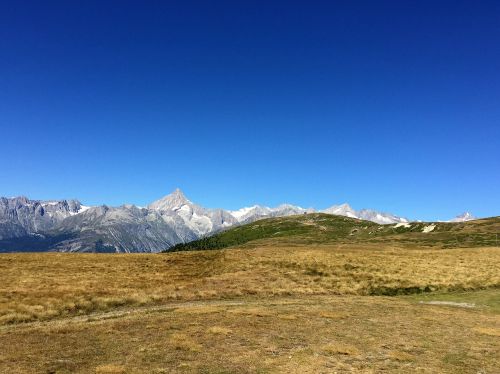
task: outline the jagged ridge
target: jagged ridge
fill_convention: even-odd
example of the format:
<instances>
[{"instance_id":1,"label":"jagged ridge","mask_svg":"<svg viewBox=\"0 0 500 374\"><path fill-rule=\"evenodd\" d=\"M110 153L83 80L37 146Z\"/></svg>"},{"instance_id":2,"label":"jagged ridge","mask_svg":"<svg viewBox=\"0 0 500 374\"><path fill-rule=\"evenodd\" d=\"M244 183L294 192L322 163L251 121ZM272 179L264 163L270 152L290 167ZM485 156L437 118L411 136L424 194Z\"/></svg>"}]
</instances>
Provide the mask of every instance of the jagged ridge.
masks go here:
<instances>
[{"instance_id":1,"label":"jagged ridge","mask_svg":"<svg viewBox=\"0 0 500 374\"><path fill-rule=\"evenodd\" d=\"M283 204L274 208L257 205L233 211L218 209L207 209L192 202L177 188L174 192L142 208L132 205L125 205L118 207L99 206L95 207L84 206L78 200L45 201L31 200L24 197L0 199L0 251L42 251L101 252L157 252L177 244L191 241L214 234L234 226L249 223L264 218L289 216L317 212L311 208L307 209L289 204ZM390 214L367 210L355 211L347 203L323 210L324 213L371 221L382 224L407 223L407 219ZM463 221L473 217L469 214L458 218Z\"/></svg>"}]
</instances>

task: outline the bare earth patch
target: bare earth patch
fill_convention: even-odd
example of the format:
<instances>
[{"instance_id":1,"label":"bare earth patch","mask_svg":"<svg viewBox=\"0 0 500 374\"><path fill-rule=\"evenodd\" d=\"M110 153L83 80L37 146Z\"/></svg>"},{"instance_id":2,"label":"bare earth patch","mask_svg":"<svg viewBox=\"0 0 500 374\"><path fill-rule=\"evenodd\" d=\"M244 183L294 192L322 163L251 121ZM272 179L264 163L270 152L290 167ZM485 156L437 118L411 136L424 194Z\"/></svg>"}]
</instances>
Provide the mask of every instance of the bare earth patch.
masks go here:
<instances>
[{"instance_id":1,"label":"bare earth patch","mask_svg":"<svg viewBox=\"0 0 500 374\"><path fill-rule=\"evenodd\" d=\"M436 305L450 306L464 308L475 308L476 306L475 304L462 302L444 301L431 301L423 302L425 301L420 301L421 304Z\"/></svg>"}]
</instances>

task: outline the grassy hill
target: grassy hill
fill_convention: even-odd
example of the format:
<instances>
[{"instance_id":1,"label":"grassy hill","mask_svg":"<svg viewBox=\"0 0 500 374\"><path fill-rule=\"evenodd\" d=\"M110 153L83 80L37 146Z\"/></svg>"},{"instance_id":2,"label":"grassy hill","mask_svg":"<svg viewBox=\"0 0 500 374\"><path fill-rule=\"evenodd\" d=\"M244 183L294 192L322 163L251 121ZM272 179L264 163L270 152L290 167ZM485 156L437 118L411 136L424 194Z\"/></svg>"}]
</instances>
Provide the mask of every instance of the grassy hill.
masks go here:
<instances>
[{"instance_id":1,"label":"grassy hill","mask_svg":"<svg viewBox=\"0 0 500 374\"><path fill-rule=\"evenodd\" d=\"M414 222L406 224L381 225L368 221L359 220L345 217L319 213L266 219L233 228L215 235L187 243L178 244L167 251L173 251L219 249L237 246L287 245L338 244L370 243L379 244L403 245L409 248L416 247L438 247L443 248L497 246L497 236L500 231L500 217L496 217L459 223L430 222Z\"/></svg>"}]
</instances>

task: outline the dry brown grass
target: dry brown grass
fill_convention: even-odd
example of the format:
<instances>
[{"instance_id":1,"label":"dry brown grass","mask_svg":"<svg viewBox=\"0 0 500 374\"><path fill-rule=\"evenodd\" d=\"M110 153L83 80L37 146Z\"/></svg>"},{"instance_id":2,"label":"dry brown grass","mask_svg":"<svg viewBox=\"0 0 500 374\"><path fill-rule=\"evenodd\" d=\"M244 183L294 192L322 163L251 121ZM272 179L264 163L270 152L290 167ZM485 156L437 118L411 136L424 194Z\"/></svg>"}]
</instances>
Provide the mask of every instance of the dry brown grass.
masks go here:
<instances>
[{"instance_id":1,"label":"dry brown grass","mask_svg":"<svg viewBox=\"0 0 500 374\"><path fill-rule=\"evenodd\" d=\"M169 343L177 350L184 350L188 351L197 352L201 351L202 347L202 346L188 336L182 333L173 333L169 339Z\"/></svg>"},{"instance_id":2,"label":"dry brown grass","mask_svg":"<svg viewBox=\"0 0 500 374\"><path fill-rule=\"evenodd\" d=\"M499 314L494 310L480 307L467 309L450 306L419 304L416 297L375 297L370 295L426 292L425 300L429 300L427 291L492 289L478 292L479 298L466 294L466 301L494 303L498 298L500 279L500 252L494 248L405 251L397 248L319 246L311 247L275 248L265 246L261 248L148 255L9 254L0 256L0 309L1 373L263 373L400 372L445 373L494 372L500 365Z\"/></svg>"},{"instance_id":3,"label":"dry brown grass","mask_svg":"<svg viewBox=\"0 0 500 374\"><path fill-rule=\"evenodd\" d=\"M410 354L403 351L390 351L388 355L391 359L399 361L412 361L416 358L414 356Z\"/></svg>"},{"instance_id":4,"label":"dry brown grass","mask_svg":"<svg viewBox=\"0 0 500 374\"><path fill-rule=\"evenodd\" d=\"M337 343L333 342L335 343L330 343L322 347L322 350L330 354L337 354L355 356L360 354L360 351L354 346L347 344Z\"/></svg>"},{"instance_id":5,"label":"dry brown grass","mask_svg":"<svg viewBox=\"0 0 500 374\"><path fill-rule=\"evenodd\" d=\"M500 337L500 328L484 327L478 327L474 329L477 332L487 335L493 336Z\"/></svg>"},{"instance_id":6,"label":"dry brown grass","mask_svg":"<svg viewBox=\"0 0 500 374\"><path fill-rule=\"evenodd\" d=\"M232 331L231 329L219 326L213 326L207 329L207 331L208 333L221 335L227 335L231 333Z\"/></svg>"},{"instance_id":7,"label":"dry brown grass","mask_svg":"<svg viewBox=\"0 0 500 374\"><path fill-rule=\"evenodd\" d=\"M328 311L321 311L319 314L320 317L332 319L340 319L348 317L348 315L343 313L334 312Z\"/></svg>"},{"instance_id":8,"label":"dry brown grass","mask_svg":"<svg viewBox=\"0 0 500 374\"><path fill-rule=\"evenodd\" d=\"M6 324L50 319L74 315L82 315L124 307L160 304L172 301L222 299L240 297L263 297L322 294L379 295L408 294L440 290L470 290L500 286L500 252L495 248L436 250L421 250L383 249L365 246L360 247L316 246L312 247L239 249L148 255L40 254L5 254L0 256L0 270L2 277L0 288L0 324Z\"/></svg>"},{"instance_id":9,"label":"dry brown grass","mask_svg":"<svg viewBox=\"0 0 500 374\"><path fill-rule=\"evenodd\" d=\"M110 364L106 364L104 365L100 365L95 369L95 373L98 374L119 374L126 373L126 369L125 367L121 365Z\"/></svg>"},{"instance_id":10,"label":"dry brown grass","mask_svg":"<svg viewBox=\"0 0 500 374\"><path fill-rule=\"evenodd\" d=\"M316 373L351 372L493 373L500 366L500 338L485 333L500 328L499 315L476 310L420 304L398 298L355 296L310 296L247 300L239 306L228 301L201 302L186 306L192 311L195 307L206 312L181 314L182 307L177 307L176 312L167 309L127 315L119 318L82 320L73 318L43 323L12 325L1 327L0 334L3 347L0 357L0 372L11 373L104 373L115 369L130 373ZM340 319L322 317L327 314L347 316ZM292 320L281 316L295 316Z\"/></svg>"}]
</instances>

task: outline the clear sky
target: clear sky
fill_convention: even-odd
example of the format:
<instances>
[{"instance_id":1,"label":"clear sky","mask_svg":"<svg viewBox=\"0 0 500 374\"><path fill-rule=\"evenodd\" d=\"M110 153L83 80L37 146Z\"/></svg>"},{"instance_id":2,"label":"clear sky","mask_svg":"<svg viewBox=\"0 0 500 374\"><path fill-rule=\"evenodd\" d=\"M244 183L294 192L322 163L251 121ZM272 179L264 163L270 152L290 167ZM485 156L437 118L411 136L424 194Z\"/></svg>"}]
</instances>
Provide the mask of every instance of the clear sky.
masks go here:
<instances>
[{"instance_id":1,"label":"clear sky","mask_svg":"<svg viewBox=\"0 0 500 374\"><path fill-rule=\"evenodd\" d=\"M38 199L77 198L88 205L134 203L142 206L180 187L190 199L207 207L236 208L256 203L275 205L284 202L319 208L348 201L354 208L373 208L417 219L446 219L468 210L478 216L500 215L500 1L152 1L0 1L0 196L24 195Z\"/></svg>"}]
</instances>

